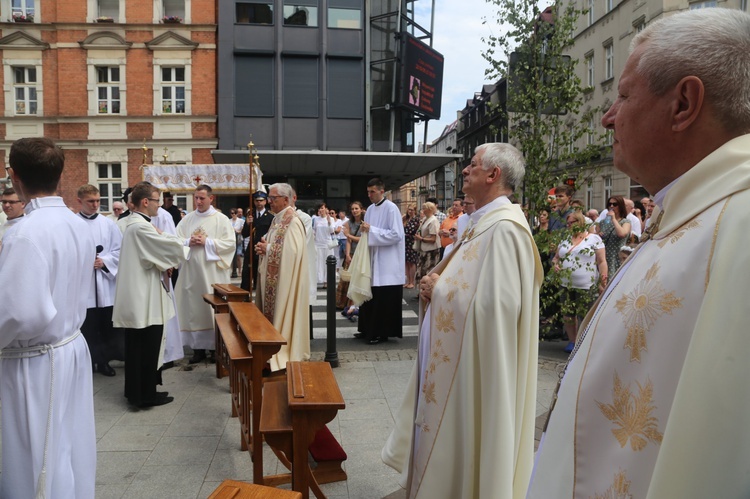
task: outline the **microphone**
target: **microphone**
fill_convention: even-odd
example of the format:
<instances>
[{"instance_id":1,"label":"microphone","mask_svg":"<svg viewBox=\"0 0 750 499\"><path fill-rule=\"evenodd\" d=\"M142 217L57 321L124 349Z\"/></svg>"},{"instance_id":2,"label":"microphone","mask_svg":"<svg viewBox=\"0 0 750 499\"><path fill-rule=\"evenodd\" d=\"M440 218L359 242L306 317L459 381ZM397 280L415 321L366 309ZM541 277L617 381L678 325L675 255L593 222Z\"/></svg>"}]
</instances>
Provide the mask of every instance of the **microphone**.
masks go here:
<instances>
[{"instance_id":1,"label":"microphone","mask_svg":"<svg viewBox=\"0 0 750 499\"><path fill-rule=\"evenodd\" d=\"M101 245L97 245L96 248L96 253L97 255L103 251L103 246Z\"/></svg>"}]
</instances>

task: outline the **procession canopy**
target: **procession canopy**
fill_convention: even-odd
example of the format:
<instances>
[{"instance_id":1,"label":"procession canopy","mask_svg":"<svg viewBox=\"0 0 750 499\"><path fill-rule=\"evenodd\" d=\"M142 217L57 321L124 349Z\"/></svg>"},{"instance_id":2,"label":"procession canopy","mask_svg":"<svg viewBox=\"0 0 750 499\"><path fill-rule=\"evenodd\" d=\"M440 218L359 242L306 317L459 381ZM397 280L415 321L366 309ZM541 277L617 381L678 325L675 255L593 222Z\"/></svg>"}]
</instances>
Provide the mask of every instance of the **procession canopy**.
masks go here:
<instances>
[{"instance_id":1,"label":"procession canopy","mask_svg":"<svg viewBox=\"0 0 750 499\"><path fill-rule=\"evenodd\" d=\"M190 164L188 165L142 165L143 180L152 184L162 191L169 191L175 193L186 193L193 192L198 185L205 184L210 185L215 194L244 194L250 191L250 166L246 164Z\"/></svg>"}]
</instances>

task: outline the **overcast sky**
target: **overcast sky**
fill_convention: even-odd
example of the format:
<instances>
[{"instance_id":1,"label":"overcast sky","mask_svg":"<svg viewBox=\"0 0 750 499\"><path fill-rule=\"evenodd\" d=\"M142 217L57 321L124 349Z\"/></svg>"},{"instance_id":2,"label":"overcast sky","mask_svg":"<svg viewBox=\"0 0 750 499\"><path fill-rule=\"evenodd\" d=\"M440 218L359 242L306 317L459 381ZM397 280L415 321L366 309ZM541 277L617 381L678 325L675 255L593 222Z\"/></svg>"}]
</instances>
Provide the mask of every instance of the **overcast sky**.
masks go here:
<instances>
[{"instance_id":1,"label":"overcast sky","mask_svg":"<svg viewBox=\"0 0 750 499\"><path fill-rule=\"evenodd\" d=\"M475 92L480 91L483 84L489 83L484 74L488 66L481 54L486 47L481 38L492 33L490 29L498 30L492 19L494 15L492 6L485 0L436 0L433 47L444 56L445 60L442 96L441 120L430 120L428 128L428 143L439 137L444 127L456 119L456 112L464 108L467 99L472 98ZM419 0L415 2L417 22L429 29L429 12L431 0ZM415 145L424 141L424 123L419 123L416 128ZM488 18L488 23L483 25L483 18Z\"/></svg>"}]
</instances>

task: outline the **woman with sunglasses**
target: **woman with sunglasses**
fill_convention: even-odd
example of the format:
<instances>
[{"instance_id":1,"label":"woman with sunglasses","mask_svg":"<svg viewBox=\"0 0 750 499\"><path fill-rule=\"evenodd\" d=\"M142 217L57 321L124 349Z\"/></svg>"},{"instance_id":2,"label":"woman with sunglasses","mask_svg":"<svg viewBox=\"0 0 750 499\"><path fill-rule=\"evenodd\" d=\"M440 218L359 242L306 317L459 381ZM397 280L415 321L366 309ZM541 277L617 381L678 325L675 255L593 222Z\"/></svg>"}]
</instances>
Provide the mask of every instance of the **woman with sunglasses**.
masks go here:
<instances>
[{"instance_id":1,"label":"woman with sunglasses","mask_svg":"<svg viewBox=\"0 0 750 499\"><path fill-rule=\"evenodd\" d=\"M631 231L631 225L627 218L624 200L623 196L613 196L609 198L607 206L607 215L599 224L599 234L604 243L607 263L610 275L619 268L620 262L618 254L621 247L626 244Z\"/></svg>"}]
</instances>

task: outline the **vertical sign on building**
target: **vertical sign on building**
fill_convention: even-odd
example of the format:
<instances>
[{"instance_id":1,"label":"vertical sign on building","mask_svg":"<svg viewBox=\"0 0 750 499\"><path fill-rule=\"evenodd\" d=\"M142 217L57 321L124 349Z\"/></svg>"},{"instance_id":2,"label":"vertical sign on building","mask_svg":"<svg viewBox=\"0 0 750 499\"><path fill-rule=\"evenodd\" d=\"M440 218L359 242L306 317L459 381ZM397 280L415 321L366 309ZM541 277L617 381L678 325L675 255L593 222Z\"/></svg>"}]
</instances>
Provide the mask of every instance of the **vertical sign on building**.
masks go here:
<instances>
[{"instance_id":1,"label":"vertical sign on building","mask_svg":"<svg viewBox=\"0 0 750 499\"><path fill-rule=\"evenodd\" d=\"M442 88L444 57L425 43L405 32L401 32L401 54L400 105L417 113L432 119L439 119L441 111Z\"/></svg>"}]
</instances>

